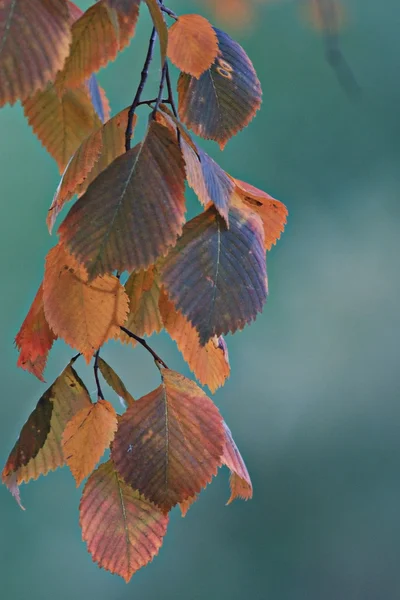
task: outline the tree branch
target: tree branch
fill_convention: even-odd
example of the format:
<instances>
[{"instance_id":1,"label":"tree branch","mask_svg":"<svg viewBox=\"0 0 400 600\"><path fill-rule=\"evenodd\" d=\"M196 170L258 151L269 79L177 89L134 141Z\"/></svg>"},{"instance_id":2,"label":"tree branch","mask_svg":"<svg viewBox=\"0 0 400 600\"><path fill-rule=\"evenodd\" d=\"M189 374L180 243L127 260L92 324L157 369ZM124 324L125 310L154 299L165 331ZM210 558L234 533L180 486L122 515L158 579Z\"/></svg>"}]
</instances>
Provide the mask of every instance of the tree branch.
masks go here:
<instances>
[{"instance_id":1,"label":"tree branch","mask_svg":"<svg viewBox=\"0 0 400 600\"><path fill-rule=\"evenodd\" d=\"M98 372L99 367L98 366L98 361L100 349L95 354L95 360L93 370L94 368L94 375L96 383L97 388L98 398L99 398L104 400L104 396L101 387L99 379Z\"/></svg>"},{"instance_id":2,"label":"tree branch","mask_svg":"<svg viewBox=\"0 0 400 600\"><path fill-rule=\"evenodd\" d=\"M147 344L146 340L138 336L123 326L120 326L120 329L127 335L131 338L135 340L143 346L153 357L155 361L155 362L160 364L164 367L168 369L168 367L165 362L161 359L151 347Z\"/></svg>"}]
</instances>

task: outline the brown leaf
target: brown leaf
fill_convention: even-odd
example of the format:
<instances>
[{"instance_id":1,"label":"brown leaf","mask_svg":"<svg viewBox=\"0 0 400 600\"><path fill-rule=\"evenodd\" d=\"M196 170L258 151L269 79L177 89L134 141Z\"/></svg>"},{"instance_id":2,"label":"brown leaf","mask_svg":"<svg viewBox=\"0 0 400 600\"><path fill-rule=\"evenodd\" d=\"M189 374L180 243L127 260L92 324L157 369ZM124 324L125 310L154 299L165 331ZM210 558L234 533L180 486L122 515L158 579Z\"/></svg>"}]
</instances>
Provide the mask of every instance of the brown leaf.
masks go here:
<instances>
[{"instance_id":1,"label":"brown leaf","mask_svg":"<svg viewBox=\"0 0 400 600\"><path fill-rule=\"evenodd\" d=\"M107 383L115 392L118 396L122 397L128 406L132 405L134 403L134 399L128 391L120 378L110 365L104 361L100 356L98 359L98 365L102 375Z\"/></svg>"},{"instance_id":2,"label":"brown leaf","mask_svg":"<svg viewBox=\"0 0 400 600\"><path fill-rule=\"evenodd\" d=\"M93 470L112 441L117 427L117 415L112 405L105 400L99 399L96 403L82 409L69 421L62 435L62 443L65 462L69 467L78 487L82 482Z\"/></svg>"},{"instance_id":3,"label":"brown leaf","mask_svg":"<svg viewBox=\"0 0 400 600\"><path fill-rule=\"evenodd\" d=\"M3 0L0 5L0 107L7 103L14 104L17 99L23 100L40 89L44 88L48 82L54 80L57 71L61 69L68 54L71 38L69 9L66 0Z\"/></svg>"},{"instance_id":4,"label":"brown leaf","mask_svg":"<svg viewBox=\"0 0 400 600\"><path fill-rule=\"evenodd\" d=\"M90 281L96 276L116 270L137 270L148 267L173 246L182 230L185 209L184 186L184 163L177 140L168 129L152 119L144 140L131 150L114 160L108 168L100 174L87 191L74 205L59 229L60 239L87 269Z\"/></svg>"},{"instance_id":5,"label":"brown leaf","mask_svg":"<svg viewBox=\"0 0 400 600\"><path fill-rule=\"evenodd\" d=\"M231 495L227 503L228 505L236 498L241 498L245 500L251 499L253 495L253 490L251 480L246 466L233 438L230 429L224 421L224 425L226 440L224 449L222 462L230 469L231 473L230 479Z\"/></svg>"},{"instance_id":6,"label":"brown leaf","mask_svg":"<svg viewBox=\"0 0 400 600\"><path fill-rule=\"evenodd\" d=\"M179 105L179 115L181 120L199 136L217 141L222 150L230 138L243 128L247 126L261 105L261 89L260 84L252 64L241 46L222 31L215 28L219 46L219 53L213 65L197 79L182 72L178 81Z\"/></svg>"},{"instance_id":7,"label":"brown leaf","mask_svg":"<svg viewBox=\"0 0 400 600\"><path fill-rule=\"evenodd\" d=\"M109 339L119 335L120 327L125 321L128 310L128 300L123 287L116 277L109 275L97 278L89 283L85 269L66 250L62 244L58 244L47 254L43 290L43 296L45 315L54 332L84 355L85 359L89 363L95 351Z\"/></svg>"},{"instance_id":8,"label":"brown leaf","mask_svg":"<svg viewBox=\"0 0 400 600\"><path fill-rule=\"evenodd\" d=\"M80 506L80 522L83 538L94 561L101 567L112 573L120 575L127 583L136 571L150 562L157 555L162 543L168 524L168 517L129 486L122 480L114 469L112 462L108 461L100 466L89 478L84 488Z\"/></svg>"},{"instance_id":9,"label":"brown leaf","mask_svg":"<svg viewBox=\"0 0 400 600\"><path fill-rule=\"evenodd\" d=\"M218 43L216 34L213 28L207 19L196 14L181 15L168 31L168 57L180 70L197 78L201 76L203 72L209 69L213 63L218 53Z\"/></svg>"},{"instance_id":10,"label":"brown leaf","mask_svg":"<svg viewBox=\"0 0 400 600\"><path fill-rule=\"evenodd\" d=\"M7 486L14 487L11 491L15 496L15 485L35 479L64 464L61 440L62 434L68 422L78 411L91 404L87 389L73 368L70 363L49 389L45 392L24 426L3 470L2 479Z\"/></svg>"},{"instance_id":11,"label":"brown leaf","mask_svg":"<svg viewBox=\"0 0 400 600\"><path fill-rule=\"evenodd\" d=\"M127 483L140 491L143 495L166 511L199 492L215 475L220 464L224 441L222 419L217 408L196 384L178 373L165 369L161 369L163 382L157 389L138 400L127 410L121 418L112 449L112 458L117 470Z\"/></svg>"},{"instance_id":12,"label":"brown leaf","mask_svg":"<svg viewBox=\"0 0 400 600\"><path fill-rule=\"evenodd\" d=\"M176 343L185 361L198 380L204 385L207 385L214 394L217 388L223 385L230 374L230 368L227 350L225 350L224 343L220 338L214 337L201 347L198 332L169 299L165 291L161 295L159 305L163 323L166 330L170 336Z\"/></svg>"},{"instance_id":13,"label":"brown leaf","mask_svg":"<svg viewBox=\"0 0 400 600\"><path fill-rule=\"evenodd\" d=\"M210 338L241 329L255 318L262 309L267 297L267 280L263 230L260 218L242 203L232 204L229 214L230 230L213 206L184 225L182 236L166 258L161 269L161 280L176 308L181 311L199 332L200 343L204 346Z\"/></svg>"}]
</instances>

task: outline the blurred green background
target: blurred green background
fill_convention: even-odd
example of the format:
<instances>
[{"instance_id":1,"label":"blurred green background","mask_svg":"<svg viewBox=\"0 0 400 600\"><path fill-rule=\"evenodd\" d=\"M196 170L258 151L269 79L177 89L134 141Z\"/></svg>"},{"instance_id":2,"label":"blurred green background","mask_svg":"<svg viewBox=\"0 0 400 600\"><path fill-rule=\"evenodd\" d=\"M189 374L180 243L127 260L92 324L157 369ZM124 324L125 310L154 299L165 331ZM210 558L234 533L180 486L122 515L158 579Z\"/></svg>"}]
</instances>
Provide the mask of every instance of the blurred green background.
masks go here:
<instances>
[{"instance_id":1,"label":"blurred green background","mask_svg":"<svg viewBox=\"0 0 400 600\"><path fill-rule=\"evenodd\" d=\"M9 600L85 600L163 599L168 600L380 600L400 599L400 458L399 301L400 66L400 5L397 0L346 0L348 22L340 43L362 89L358 98L351 99L344 93L324 58L322 39L299 18L295 1L260 5L253 30L233 33L254 62L264 90L264 106L250 126L232 140L222 154L214 144L204 146L232 174L262 188L287 204L290 215L286 232L268 257L270 297L264 312L254 325L228 339L233 376L214 398L227 421L247 463L254 485L254 500L223 506L229 497L228 474L223 469L183 520L175 508L164 544L155 562L135 575L128 587L122 580L96 568L79 536L78 507L80 494L66 468L21 488L26 513L21 512L4 485L0 489L0 597ZM45 253L56 241L48 236L45 224L46 212L59 179L56 166L29 129L19 106L0 110L1 269L3 279L0 303L1 357L0 460L4 463L23 424L46 387L18 367L13 340L41 280ZM98 77L108 94L114 114L131 102L135 90L149 32L149 21L143 6L141 21L131 47ZM104 353L136 398L158 385L158 374L146 351L109 344ZM163 334L153 340L154 346L173 368L189 374L174 344ZM49 383L57 376L73 352L58 341L45 372ZM170 5L177 13L203 10L195 2L171 0ZM160 73L155 62L149 77L154 89ZM91 375L78 367L93 392Z\"/></svg>"}]
</instances>

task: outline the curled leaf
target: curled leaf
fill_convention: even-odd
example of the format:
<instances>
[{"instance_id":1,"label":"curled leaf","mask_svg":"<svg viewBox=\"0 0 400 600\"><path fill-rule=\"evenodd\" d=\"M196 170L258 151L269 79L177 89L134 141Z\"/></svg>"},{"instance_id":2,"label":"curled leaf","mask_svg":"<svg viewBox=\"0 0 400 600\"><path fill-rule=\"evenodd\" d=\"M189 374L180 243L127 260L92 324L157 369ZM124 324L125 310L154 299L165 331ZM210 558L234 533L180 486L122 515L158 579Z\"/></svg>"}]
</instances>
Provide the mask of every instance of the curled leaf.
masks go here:
<instances>
[{"instance_id":1,"label":"curled leaf","mask_svg":"<svg viewBox=\"0 0 400 600\"><path fill-rule=\"evenodd\" d=\"M226 441L225 443L222 462L230 469L231 473L230 479L231 495L227 503L228 505L236 498L241 498L245 500L252 499L253 491L251 480L246 466L234 440L233 439L231 431L224 421L225 437Z\"/></svg>"}]
</instances>

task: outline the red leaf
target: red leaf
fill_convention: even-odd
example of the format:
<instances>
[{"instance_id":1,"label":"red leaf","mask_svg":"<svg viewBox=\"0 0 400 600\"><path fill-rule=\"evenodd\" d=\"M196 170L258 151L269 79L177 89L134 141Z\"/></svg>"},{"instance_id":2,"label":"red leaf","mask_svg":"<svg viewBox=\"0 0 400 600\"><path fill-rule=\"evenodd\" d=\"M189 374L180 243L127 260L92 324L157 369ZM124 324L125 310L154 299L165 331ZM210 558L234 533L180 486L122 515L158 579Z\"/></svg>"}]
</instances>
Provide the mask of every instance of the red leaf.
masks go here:
<instances>
[{"instance_id":1,"label":"red leaf","mask_svg":"<svg viewBox=\"0 0 400 600\"><path fill-rule=\"evenodd\" d=\"M127 410L121 418L112 449L112 458L118 471L125 481L165 511L199 492L215 475L220 464L224 441L222 419L217 408L198 386L183 376L173 371L161 369L163 382L157 389L138 400Z\"/></svg>"},{"instance_id":2,"label":"red leaf","mask_svg":"<svg viewBox=\"0 0 400 600\"><path fill-rule=\"evenodd\" d=\"M80 524L82 528L82 536L94 561L101 567L124 578L127 583L136 571L150 562L158 553L167 529L168 517L129 486L118 476L111 461L100 466L89 478L84 489L80 505Z\"/></svg>"},{"instance_id":3,"label":"red leaf","mask_svg":"<svg viewBox=\"0 0 400 600\"><path fill-rule=\"evenodd\" d=\"M231 491L231 495L227 503L228 505L236 498L241 498L245 500L251 499L253 494L253 488L247 468L233 438L230 430L226 423L224 422L226 441L222 461L231 471L230 481Z\"/></svg>"}]
</instances>

